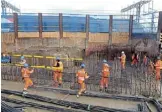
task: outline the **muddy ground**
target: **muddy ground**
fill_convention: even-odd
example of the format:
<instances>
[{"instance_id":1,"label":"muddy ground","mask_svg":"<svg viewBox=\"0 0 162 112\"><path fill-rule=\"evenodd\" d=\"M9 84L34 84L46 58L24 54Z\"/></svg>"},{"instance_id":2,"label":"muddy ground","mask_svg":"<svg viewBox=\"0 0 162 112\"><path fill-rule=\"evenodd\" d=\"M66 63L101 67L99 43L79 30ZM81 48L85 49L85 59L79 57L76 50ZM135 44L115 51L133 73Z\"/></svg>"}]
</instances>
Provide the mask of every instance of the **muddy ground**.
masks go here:
<instances>
[{"instance_id":1,"label":"muddy ground","mask_svg":"<svg viewBox=\"0 0 162 112\"><path fill-rule=\"evenodd\" d=\"M32 94L36 94L41 96L45 96L50 98L61 99L67 101L77 102L92 105L94 105L106 107L119 109L136 110L137 108L137 104L140 104L140 102L131 101L110 99L106 99L90 97L82 96L78 99L75 95L68 95L60 93L55 91L51 92L49 91L45 91L33 89L29 89L29 93ZM18 91L22 91L24 86L23 83L19 82L15 82L2 80L1 85L2 89L14 90ZM8 96L7 97L21 100L26 101L36 102L37 103L47 105L53 105L51 104L42 102L25 98L19 97L20 96L10 95L6 95ZM41 110L34 108L26 108L26 112L49 112L46 110ZM153 110L153 112L156 112L156 110L154 106L150 104L150 108L151 106ZM6 96L5 94L2 94L2 96Z\"/></svg>"}]
</instances>

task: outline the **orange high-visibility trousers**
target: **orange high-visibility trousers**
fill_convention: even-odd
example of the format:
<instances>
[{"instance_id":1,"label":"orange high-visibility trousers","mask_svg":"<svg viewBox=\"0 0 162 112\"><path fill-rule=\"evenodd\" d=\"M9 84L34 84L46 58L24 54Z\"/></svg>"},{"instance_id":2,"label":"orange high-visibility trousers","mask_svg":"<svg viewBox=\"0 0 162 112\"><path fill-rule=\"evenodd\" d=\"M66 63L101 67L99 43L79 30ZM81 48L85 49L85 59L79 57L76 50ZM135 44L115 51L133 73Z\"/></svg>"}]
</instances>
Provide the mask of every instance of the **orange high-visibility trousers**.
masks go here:
<instances>
[{"instance_id":1,"label":"orange high-visibility trousers","mask_svg":"<svg viewBox=\"0 0 162 112\"><path fill-rule=\"evenodd\" d=\"M156 69L156 79L157 81L161 79L160 73L160 69Z\"/></svg>"},{"instance_id":2,"label":"orange high-visibility trousers","mask_svg":"<svg viewBox=\"0 0 162 112\"><path fill-rule=\"evenodd\" d=\"M156 69L156 89L159 93L160 91L160 86L161 88L160 84L161 86L160 81L161 77L160 73L160 69Z\"/></svg>"},{"instance_id":3,"label":"orange high-visibility trousers","mask_svg":"<svg viewBox=\"0 0 162 112\"><path fill-rule=\"evenodd\" d=\"M57 84L62 84L62 73L60 72L54 72L53 74L53 78L56 85L57 86L59 85Z\"/></svg>"},{"instance_id":4,"label":"orange high-visibility trousers","mask_svg":"<svg viewBox=\"0 0 162 112\"><path fill-rule=\"evenodd\" d=\"M104 87L108 87L108 77L102 77L100 81L100 86L103 90Z\"/></svg>"},{"instance_id":5,"label":"orange high-visibility trousers","mask_svg":"<svg viewBox=\"0 0 162 112\"><path fill-rule=\"evenodd\" d=\"M81 83L79 83L80 89L79 87L78 95L81 95L83 91L84 92L86 90L85 83L83 82Z\"/></svg>"},{"instance_id":6,"label":"orange high-visibility trousers","mask_svg":"<svg viewBox=\"0 0 162 112\"><path fill-rule=\"evenodd\" d=\"M124 69L125 69L125 62L121 62L121 68Z\"/></svg>"},{"instance_id":7,"label":"orange high-visibility trousers","mask_svg":"<svg viewBox=\"0 0 162 112\"><path fill-rule=\"evenodd\" d=\"M24 78L25 83L24 90L27 90L29 86L32 86L33 84L32 80L28 77Z\"/></svg>"},{"instance_id":8,"label":"orange high-visibility trousers","mask_svg":"<svg viewBox=\"0 0 162 112\"><path fill-rule=\"evenodd\" d=\"M135 59L134 58L131 64L132 65L137 64L137 60Z\"/></svg>"}]
</instances>

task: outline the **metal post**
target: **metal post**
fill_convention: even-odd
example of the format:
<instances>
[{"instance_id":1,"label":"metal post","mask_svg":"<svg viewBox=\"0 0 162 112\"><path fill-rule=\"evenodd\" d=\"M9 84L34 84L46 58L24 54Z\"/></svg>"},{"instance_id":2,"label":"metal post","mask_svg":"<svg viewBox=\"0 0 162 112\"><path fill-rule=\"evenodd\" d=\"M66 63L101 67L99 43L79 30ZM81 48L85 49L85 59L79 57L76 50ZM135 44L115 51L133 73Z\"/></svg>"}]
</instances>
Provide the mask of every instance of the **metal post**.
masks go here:
<instances>
[{"instance_id":1,"label":"metal post","mask_svg":"<svg viewBox=\"0 0 162 112\"><path fill-rule=\"evenodd\" d=\"M42 38L42 13L38 13L38 20L39 32L39 37Z\"/></svg>"},{"instance_id":2,"label":"metal post","mask_svg":"<svg viewBox=\"0 0 162 112\"><path fill-rule=\"evenodd\" d=\"M160 32L161 34L162 32L162 11L159 12L158 25L158 32L157 32L159 35L157 37L157 41L161 40L160 39Z\"/></svg>"},{"instance_id":3,"label":"metal post","mask_svg":"<svg viewBox=\"0 0 162 112\"><path fill-rule=\"evenodd\" d=\"M86 35L85 44L85 48L86 50L88 39L89 41L89 15L86 15Z\"/></svg>"},{"instance_id":4,"label":"metal post","mask_svg":"<svg viewBox=\"0 0 162 112\"><path fill-rule=\"evenodd\" d=\"M18 38L18 14L17 13L13 13L14 23L14 29L15 39Z\"/></svg>"},{"instance_id":5,"label":"metal post","mask_svg":"<svg viewBox=\"0 0 162 112\"><path fill-rule=\"evenodd\" d=\"M86 38L89 39L89 15L86 15Z\"/></svg>"},{"instance_id":6,"label":"metal post","mask_svg":"<svg viewBox=\"0 0 162 112\"><path fill-rule=\"evenodd\" d=\"M130 15L129 22L129 41L130 43L132 39L132 35L133 25L133 15Z\"/></svg>"},{"instance_id":7,"label":"metal post","mask_svg":"<svg viewBox=\"0 0 162 112\"><path fill-rule=\"evenodd\" d=\"M110 46L112 43L112 34L113 22L113 15L110 15L109 18L109 42L108 42Z\"/></svg>"},{"instance_id":8,"label":"metal post","mask_svg":"<svg viewBox=\"0 0 162 112\"><path fill-rule=\"evenodd\" d=\"M110 60L111 58L111 50L112 40L112 36L113 22L113 16L111 14L109 17L109 34L108 32L109 38L108 42L109 48L109 52L110 50L108 57Z\"/></svg>"},{"instance_id":9,"label":"metal post","mask_svg":"<svg viewBox=\"0 0 162 112\"><path fill-rule=\"evenodd\" d=\"M59 30L60 38L63 38L63 20L62 13L59 13Z\"/></svg>"}]
</instances>

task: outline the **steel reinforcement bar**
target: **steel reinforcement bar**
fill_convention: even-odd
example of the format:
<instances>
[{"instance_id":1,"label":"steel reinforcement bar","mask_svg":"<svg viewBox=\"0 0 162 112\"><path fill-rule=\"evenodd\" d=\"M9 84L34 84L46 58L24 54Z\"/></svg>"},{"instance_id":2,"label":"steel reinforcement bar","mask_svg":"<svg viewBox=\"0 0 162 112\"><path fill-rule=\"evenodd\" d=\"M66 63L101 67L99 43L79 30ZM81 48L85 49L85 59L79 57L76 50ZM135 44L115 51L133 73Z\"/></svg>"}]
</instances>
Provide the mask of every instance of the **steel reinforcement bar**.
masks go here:
<instances>
[{"instance_id":1,"label":"steel reinforcement bar","mask_svg":"<svg viewBox=\"0 0 162 112\"><path fill-rule=\"evenodd\" d=\"M110 94L97 92L87 91L86 93L82 94L82 96L93 97L98 98L102 98L106 99L104 98L115 99L123 100L138 101L149 101L149 98L137 96L132 96L126 95L128 96L116 95ZM39 90L52 91L56 91L64 94L75 95L76 95L78 91L76 90L72 90L60 88L46 87L36 86L33 88L37 88L35 89Z\"/></svg>"},{"instance_id":2,"label":"steel reinforcement bar","mask_svg":"<svg viewBox=\"0 0 162 112\"><path fill-rule=\"evenodd\" d=\"M21 111L16 109L10 106L3 102L3 100L4 102L3 97L0 98L2 98L1 105L1 112L23 112Z\"/></svg>"},{"instance_id":3,"label":"steel reinforcement bar","mask_svg":"<svg viewBox=\"0 0 162 112\"><path fill-rule=\"evenodd\" d=\"M98 106L96 106L85 104L74 102L67 101L55 99L53 99L46 97L41 96L37 95L27 94L23 96L30 99L38 100L36 101L38 101L50 103L61 106L70 107L75 109L79 109L87 111L88 110L94 112L109 112L107 111L114 112L135 112L134 110L130 110L116 109L104 107ZM22 96L22 92L17 91L5 90L3 88L1 92L7 94L11 94L19 96Z\"/></svg>"},{"instance_id":4,"label":"steel reinforcement bar","mask_svg":"<svg viewBox=\"0 0 162 112\"><path fill-rule=\"evenodd\" d=\"M54 106L49 106L36 103L24 101L11 98L8 98L3 96L1 97L3 101L8 102L19 104L23 104L24 106L23 107L27 106L25 107L27 107L31 106L30 107L42 109L50 110L58 112L82 112L84 111L73 109L68 109L68 107L66 108L57 107L53 105ZM7 112L20 112L18 111L4 111Z\"/></svg>"}]
</instances>

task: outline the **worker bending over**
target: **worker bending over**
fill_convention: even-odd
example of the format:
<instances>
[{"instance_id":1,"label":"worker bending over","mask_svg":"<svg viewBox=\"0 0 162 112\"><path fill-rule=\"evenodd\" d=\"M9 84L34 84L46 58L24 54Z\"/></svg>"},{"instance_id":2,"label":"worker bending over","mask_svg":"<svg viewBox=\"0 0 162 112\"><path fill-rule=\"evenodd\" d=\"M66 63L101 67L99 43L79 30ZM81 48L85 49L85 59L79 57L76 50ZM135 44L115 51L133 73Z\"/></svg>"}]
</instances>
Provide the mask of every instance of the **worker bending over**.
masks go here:
<instances>
[{"instance_id":1,"label":"worker bending over","mask_svg":"<svg viewBox=\"0 0 162 112\"><path fill-rule=\"evenodd\" d=\"M110 66L108 65L106 60L103 60L102 70L102 74L100 82L100 90L101 92L104 88L105 86L105 92L107 90L108 86L108 78L110 74Z\"/></svg>"},{"instance_id":2,"label":"worker bending over","mask_svg":"<svg viewBox=\"0 0 162 112\"><path fill-rule=\"evenodd\" d=\"M158 57L156 63L155 62L156 75L156 83L157 91L161 92L160 91L160 81L161 77L160 72L161 66L162 68L160 57Z\"/></svg>"},{"instance_id":3,"label":"worker bending over","mask_svg":"<svg viewBox=\"0 0 162 112\"><path fill-rule=\"evenodd\" d=\"M121 53L121 57L119 57L119 58L121 62L121 66L122 70L125 70L126 57L125 53L124 52L123 50Z\"/></svg>"},{"instance_id":4,"label":"worker bending over","mask_svg":"<svg viewBox=\"0 0 162 112\"><path fill-rule=\"evenodd\" d=\"M27 94L27 91L28 87L33 85L33 83L31 79L30 78L30 74L34 72L34 69L30 70L29 71L29 66L26 62L24 65L24 68L22 68L21 73L22 73L22 77L25 83L23 91L23 94Z\"/></svg>"},{"instance_id":5,"label":"worker bending over","mask_svg":"<svg viewBox=\"0 0 162 112\"><path fill-rule=\"evenodd\" d=\"M80 87L79 91L78 92L77 97L78 99L80 95L84 92L85 93L86 92L85 79L89 78L89 77L86 71L85 70L85 65L83 64L81 64L81 69L79 70L78 71L76 74L77 81Z\"/></svg>"},{"instance_id":6,"label":"worker bending over","mask_svg":"<svg viewBox=\"0 0 162 112\"><path fill-rule=\"evenodd\" d=\"M61 62L59 57L56 57L56 62L54 66L53 65L54 70L53 75L54 82L54 86L57 87L62 85L62 77L63 67L63 63Z\"/></svg>"}]
</instances>

